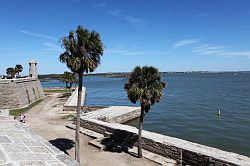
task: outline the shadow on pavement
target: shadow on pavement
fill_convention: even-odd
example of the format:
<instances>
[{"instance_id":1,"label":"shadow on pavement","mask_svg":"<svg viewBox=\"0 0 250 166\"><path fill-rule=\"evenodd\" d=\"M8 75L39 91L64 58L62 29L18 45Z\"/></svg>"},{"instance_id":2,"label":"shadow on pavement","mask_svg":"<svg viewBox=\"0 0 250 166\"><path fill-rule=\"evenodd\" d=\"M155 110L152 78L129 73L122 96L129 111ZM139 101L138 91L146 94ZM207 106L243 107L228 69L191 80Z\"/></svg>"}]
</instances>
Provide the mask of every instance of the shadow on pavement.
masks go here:
<instances>
[{"instance_id":1,"label":"shadow on pavement","mask_svg":"<svg viewBox=\"0 0 250 166\"><path fill-rule=\"evenodd\" d=\"M64 138L58 138L54 140L50 140L49 142L60 150L64 152L64 153L68 155L67 149L68 150L74 147L75 146L75 142L73 140Z\"/></svg>"},{"instance_id":2,"label":"shadow on pavement","mask_svg":"<svg viewBox=\"0 0 250 166\"><path fill-rule=\"evenodd\" d=\"M104 150L113 152L117 152L119 153L124 152L129 153L128 150L128 149L133 147L137 141L138 139L138 135L136 134L130 133L126 131L117 129L108 137L110 138L104 138L101 142L101 144L105 145L105 149ZM133 155L132 153L131 155Z\"/></svg>"}]
</instances>

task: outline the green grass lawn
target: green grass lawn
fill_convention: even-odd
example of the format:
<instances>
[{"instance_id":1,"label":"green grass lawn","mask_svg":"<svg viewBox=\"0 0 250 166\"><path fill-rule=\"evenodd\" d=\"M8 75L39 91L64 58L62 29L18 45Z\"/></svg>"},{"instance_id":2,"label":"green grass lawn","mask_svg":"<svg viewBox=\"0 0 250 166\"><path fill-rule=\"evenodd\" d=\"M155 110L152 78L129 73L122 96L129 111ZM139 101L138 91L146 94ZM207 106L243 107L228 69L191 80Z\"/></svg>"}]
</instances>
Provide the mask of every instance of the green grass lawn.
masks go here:
<instances>
[{"instance_id":1,"label":"green grass lawn","mask_svg":"<svg viewBox=\"0 0 250 166\"><path fill-rule=\"evenodd\" d=\"M70 92L73 90L69 89L46 89L45 88L44 93L65 93Z\"/></svg>"},{"instance_id":2,"label":"green grass lawn","mask_svg":"<svg viewBox=\"0 0 250 166\"><path fill-rule=\"evenodd\" d=\"M10 110L10 115L15 116L15 117L20 115L21 114L25 113L26 112L33 107L37 105L41 102L43 101L43 99L39 99L41 100L38 100L34 102L28 106L24 108L16 109L14 109Z\"/></svg>"},{"instance_id":3,"label":"green grass lawn","mask_svg":"<svg viewBox=\"0 0 250 166\"><path fill-rule=\"evenodd\" d=\"M66 115L65 115L61 117L63 120L72 121L74 120L75 116L76 115L70 114Z\"/></svg>"}]
</instances>

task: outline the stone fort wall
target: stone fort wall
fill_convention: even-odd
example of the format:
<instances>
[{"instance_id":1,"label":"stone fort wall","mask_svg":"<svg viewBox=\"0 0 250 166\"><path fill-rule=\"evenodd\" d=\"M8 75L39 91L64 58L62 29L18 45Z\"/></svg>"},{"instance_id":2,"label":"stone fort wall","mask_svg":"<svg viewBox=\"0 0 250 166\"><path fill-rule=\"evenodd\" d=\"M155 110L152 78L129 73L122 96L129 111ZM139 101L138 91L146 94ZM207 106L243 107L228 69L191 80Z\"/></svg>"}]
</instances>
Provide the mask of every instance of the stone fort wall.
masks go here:
<instances>
[{"instance_id":1,"label":"stone fort wall","mask_svg":"<svg viewBox=\"0 0 250 166\"><path fill-rule=\"evenodd\" d=\"M27 105L31 103L44 97L43 89L42 88L39 80L36 78L26 77L28 78L8 79L0 79L0 109L9 109L22 107Z\"/></svg>"}]
</instances>

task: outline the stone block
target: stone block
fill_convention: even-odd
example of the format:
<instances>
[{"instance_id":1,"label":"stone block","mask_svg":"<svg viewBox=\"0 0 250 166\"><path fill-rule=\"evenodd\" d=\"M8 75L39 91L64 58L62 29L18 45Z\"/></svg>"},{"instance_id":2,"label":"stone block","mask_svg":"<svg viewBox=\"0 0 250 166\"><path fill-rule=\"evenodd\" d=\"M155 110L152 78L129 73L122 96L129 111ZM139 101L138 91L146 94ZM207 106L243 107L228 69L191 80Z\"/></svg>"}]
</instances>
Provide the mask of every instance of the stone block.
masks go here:
<instances>
[{"instance_id":1,"label":"stone block","mask_svg":"<svg viewBox=\"0 0 250 166\"><path fill-rule=\"evenodd\" d=\"M79 162L78 164L77 161L74 160L69 156L65 154L60 154L62 155L57 155L57 157L56 158L68 166L80 166Z\"/></svg>"},{"instance_id":2,"label":"stone block","mask_svg":"<svg viewBox=\"0 0 250 166\"><path fill-rule=\"evenodd\" d=\"M24 142L23 140L24 144L28 146L28 147L33 146L42 146L43 144L43 143L39 141L29 140L24 140Z\"/></svg>"},{"instance_id":3,"label":"stone block","mask_svg":"<svg viewBox=\"0 0 250 166\"><path fill-rule=\"evenodd\" d=\"M44 145L46 149L51 151L55 154L57 155L60 154L64 154L64 153L54 146L48 142L43 142Z\"/></svg>"},{"instance_id":4,"label":"stone block","mask_svg":"<svg viewBox=\"0 0 250 166\"><path fill-rule=\"evenodd\" d=\"M5 164L6 160L6 157L2 151L0 149L0 165Z\"/></svg>"},{"instance_id":5,"label":"stone block","mask_svg":"<svg viewBox=\"0 0 250 166\"><path fill-rule=\"evenodd\" d=\"M29 147L30 151L34 153L49 153L49 152L46 148L42 146L37 146L39 147Z\"/></svg>"},{"instance_id":6,"label":"stone block","mask_svg":"<svg viewBox=\"0 0 250 166\"><path fill-rule=\"evenodd\" d=\"M21 163L20 161L20 166L46 166L46 164L44 162L40 161L22 161Z\"/></svg>"},{"instance_id":7,"label":"stone block","mask_svg":"<svg viewBox=\"0 0 250 166\"><path fill-rule=\"evenodd\" d=\"M0 134L0 143L8 143L12 141L6 136L2 135L2 137Z\"/></svg>"},{"instance_id":8,"label":"stone block","mask_svg":"<svg viewBox=\"0 0 250 166\"><path fill-rule=\"evenodd\" d=\"M23 153L29 153L30 151L24 144L20 146L21 145L13 144L7 143L9 144L2 144L3 147L7 153L13 152L18 153L18 152Z\"/></svg>"}]
</instances>

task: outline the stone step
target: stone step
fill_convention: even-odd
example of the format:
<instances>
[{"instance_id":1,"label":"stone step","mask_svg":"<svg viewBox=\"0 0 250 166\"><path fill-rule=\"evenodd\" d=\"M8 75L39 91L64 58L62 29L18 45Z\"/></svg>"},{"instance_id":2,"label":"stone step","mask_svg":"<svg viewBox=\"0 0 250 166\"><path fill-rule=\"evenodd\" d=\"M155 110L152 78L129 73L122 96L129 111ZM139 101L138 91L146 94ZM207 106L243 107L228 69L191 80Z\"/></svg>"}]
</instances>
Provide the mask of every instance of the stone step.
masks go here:
<instances>
[{"instance_id":1,"label":"stone step","mask_svg":"<svg viewBox=\"0 0 250 166\"><path fill-rule=\"evenodd\" d=\"M104 138L97 138L99 139L94 139L88 142L89 144L94 146L101 150L103 150L105 147L105 145L101 144L101 140Z\"/></svg>"},{"instance_id":2,"label":"stone step","mask_svg":"<svg viewBox=\"0 0 250 166\"><path fill-rule=\"evenodd\" d=\"M92 138L96 138L94 139L99 138L103 138L103 135L99 133L93 131L80 127L80 133L81 133L88 136ZM65 126L71 129L75 130L75 128L76 128L74 124L70 124L70 125Z\"/></svg>"},{"instance_id":3,"label":"stone step","mask_svg":"<svg viewBox=\"0 0 250 166\"><path fill-rule=\"evenodd\" d=\"M113 134L112 133L105 131L103 135L105 136L103 137L111 138L109 137Z\"/></svg>"},{"instance_id":4,"label":"stone step","mask_svg":"<svg viewBox=\"0 0 250 166\"><path fill-rule=\"evenodd\" d=\"M177 165L177 161L173 159L164 157L160 155L153 153L143 149L142 151L143 157L148 159L149 160L153 161L161 165L166 166L175 166ZM129 149L129 152L134 154L137 155L138 148L136 147L131 148L133 149Z\"/></svg>"}]
</instances>

